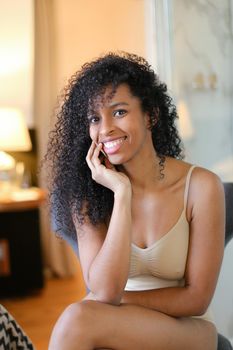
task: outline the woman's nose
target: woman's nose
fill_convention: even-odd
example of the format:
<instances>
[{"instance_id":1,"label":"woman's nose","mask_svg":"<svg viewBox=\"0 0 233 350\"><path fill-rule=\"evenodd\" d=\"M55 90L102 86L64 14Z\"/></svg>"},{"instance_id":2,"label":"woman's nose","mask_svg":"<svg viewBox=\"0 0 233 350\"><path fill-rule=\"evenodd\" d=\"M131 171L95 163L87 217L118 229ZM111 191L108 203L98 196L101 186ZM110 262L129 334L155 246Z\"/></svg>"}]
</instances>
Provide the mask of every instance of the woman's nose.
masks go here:
<instances>
[{"instance_id":1,"label":"woman's nose","mask_svg":"<svg viewBox=\"0 0 233 350\"><path fill-rule=\"evenodd\" d=\"M114 132L115 127L112 119L110 118L102 118L102 123L101 121L99 132L100 136L103 136L101 137L112 134L112 132Z\"/></svg>"}]
</instances>

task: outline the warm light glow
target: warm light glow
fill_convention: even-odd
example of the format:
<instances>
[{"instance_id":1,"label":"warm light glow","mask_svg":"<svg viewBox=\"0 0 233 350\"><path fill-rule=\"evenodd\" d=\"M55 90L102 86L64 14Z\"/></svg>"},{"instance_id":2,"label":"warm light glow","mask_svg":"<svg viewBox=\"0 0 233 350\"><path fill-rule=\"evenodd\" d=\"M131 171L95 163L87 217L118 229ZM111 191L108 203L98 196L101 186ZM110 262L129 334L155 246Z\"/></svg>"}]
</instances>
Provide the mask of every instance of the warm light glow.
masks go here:
<instances>
[{"instance_id":1,"label":"warm light glow","mask_svg":"<svg viewBox=\"0 0 233 350\"><path fill-rule=\"evenodd\" d=\"M9 0L7 1L0 1L0 6L1 10L0 17L0 76L2 76L23 73L25 78L29 71L29 67L31 67L33 60L33 50L32 46L33 42L33 31L30 29L33 28L33 17L31 14L33 10L32 0L17 1L13 0Z\"/></svg>"},{"instance_id":2,"label":"warm light glow","mask_svg":"<svg viewBox=\"0 0 233 350\"><path fill-rule=\"evenodd\" d=\"M29 61L29 57L26 56L27 52L25 53L22 49L22 47L20 51L20 47L17 47L17 45L10 47L10 45L9 44L4 47L0 46L0 76L8 75L11 74L24 71L27 69L30 63Z\"/></svg>"},{"instance_id":3,"label":"warm light glow","mask_svg":"<svg viewBox=\"0 0 233 350\"><path fill-rule=\"evenodd\" d=\"M186 139L190 139L193 137L194 133L193 125L192 124L191 119L186 103L182 100L180 100L177 105L177 110L179 118L178 123L178 127L180 134L181 138Z\"/></svg>"},{"instance_id":4,"label":"warm light glow","mask_svg":"<svg viewBox=\"0 0 233 350\"><path fill-rule=\"evenodd\" d=\"M0 150L9 151L29 151L32 147L30 138L26 123L23 116L21 111L17 109L9 108L0 108Z\"/></svg>"},{"instance_id":5,"label":"warm light glow","mask_svg":"<svg viewBox=\"0 0 233 350\"><path fill-rule=\"evenodd\" d=\"M13 169L15 166L15 162L14 158L5 152L1 151L0 152L0 171L5 171Z\"/></svg>"}]
</instances>

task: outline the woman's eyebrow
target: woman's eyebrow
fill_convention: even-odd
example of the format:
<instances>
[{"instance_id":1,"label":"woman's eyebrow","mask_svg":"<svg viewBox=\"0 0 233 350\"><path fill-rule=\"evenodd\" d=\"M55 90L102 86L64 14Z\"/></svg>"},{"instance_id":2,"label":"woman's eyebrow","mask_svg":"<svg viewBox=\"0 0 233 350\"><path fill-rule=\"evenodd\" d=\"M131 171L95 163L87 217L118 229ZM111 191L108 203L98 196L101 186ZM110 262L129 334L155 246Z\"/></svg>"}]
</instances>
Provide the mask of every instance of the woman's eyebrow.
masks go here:
<instances>
[{"instance_id":1,"label":"woman's eyebrow","mask_svg":"<svg viewBox=\"0 0 233 350\"><path fill-rule=\"evenodd\" d=\"M130 105L126 102L110 102L108 105L109 108L114 108L120 106L128 106ZM98 110L92 110L87 114L87 118L89 119L93 117L93 116L97 116L99 112Z\"/></svg>"},{"instance_id":2,"label":"woman's eyebrow","mask_svg":"<svg viewBox=\"0 0 233 350\"><path fill-rule=\"evenodd\" d=\"M125 102L111 102L113 103L109 103L109 107L117 107L123 105L129 106L129 104Z\"/></svg>"}]
</instances>

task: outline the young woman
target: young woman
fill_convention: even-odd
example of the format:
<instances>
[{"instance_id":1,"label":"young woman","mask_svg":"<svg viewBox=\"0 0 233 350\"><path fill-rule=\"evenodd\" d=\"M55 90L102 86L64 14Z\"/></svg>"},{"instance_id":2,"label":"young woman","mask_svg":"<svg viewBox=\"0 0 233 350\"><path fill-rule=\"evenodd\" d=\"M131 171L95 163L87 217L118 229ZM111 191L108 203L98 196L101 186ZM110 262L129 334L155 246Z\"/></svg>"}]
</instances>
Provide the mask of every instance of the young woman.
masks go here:
<instances>
[{"instance_id":1,"label":"young woman","mask_svg":"<svg viewBox=\"0 0 233 350\"><path fill-rule=\"evenodd\" d=\"M52 167L51 181L52 185L51 199L61 231L76 244L78 239L80 260L86 285L90 292L82 301L68 306L55 325L49 346L49 350L89 350L93 349L136 350L178 350L182 349L197 350L216 350L217 332L208 308L215 289L223 254L224 240L224 194L221 182L215 174L203 168L182 161L182 149L175 123L177 116L175 107L167 94L167 90L144 59L127 53L117 54L111 53L92 62L85 64L79 72L73 76L64 94L64 100L55 129L51 136L47 157ZM76 230L76 236L72 231L73 224Z\"/></svg>"}]
</instances>

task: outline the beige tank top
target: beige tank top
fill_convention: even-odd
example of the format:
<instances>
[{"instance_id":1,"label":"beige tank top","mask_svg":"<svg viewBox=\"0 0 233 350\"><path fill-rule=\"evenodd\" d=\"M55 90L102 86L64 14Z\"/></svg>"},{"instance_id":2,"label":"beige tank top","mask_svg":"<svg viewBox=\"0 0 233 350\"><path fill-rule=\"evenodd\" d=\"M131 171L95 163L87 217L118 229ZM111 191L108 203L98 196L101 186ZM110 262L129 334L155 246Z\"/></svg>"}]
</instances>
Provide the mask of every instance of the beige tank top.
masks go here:
<instances>
[{"instance_id":1,"label":"beige tank top","mask_svg":"<svg viewBox=\"0 0 233 350\"><path fill-rule=\"evenodd\" d=\"M160 288L180 286L184 286L184 276L189 244L189 224L186 217L186 211L191 174L195 167L194 165L190 167L187 175L184 192L184 201L183 210L175 225L164 235L150 246L146 248L141 248L132 243L131 248L131 256L129 276L125 289L125 290L130 291L150 290ZM200 317L212 321L209 311Z\"/></svg>"}]
</instances>

